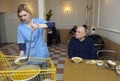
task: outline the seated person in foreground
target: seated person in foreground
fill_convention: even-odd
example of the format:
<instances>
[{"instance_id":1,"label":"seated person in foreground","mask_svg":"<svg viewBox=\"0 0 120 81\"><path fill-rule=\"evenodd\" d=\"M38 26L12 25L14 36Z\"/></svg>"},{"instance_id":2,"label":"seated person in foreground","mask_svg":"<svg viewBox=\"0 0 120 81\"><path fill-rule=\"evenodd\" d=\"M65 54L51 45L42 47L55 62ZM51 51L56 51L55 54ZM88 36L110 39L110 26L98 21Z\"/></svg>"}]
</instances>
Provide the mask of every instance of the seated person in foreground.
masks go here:
<instances>
[{"instance_id":1,"label":"seated person in foreground","mask_svg":"<svg viewBox=\"0 0 120 81\"><path fill-rule=\"evenodd\" d=\"M94 43L92 39L86 36L87 34L87 29L85 27L81 26L79 26L79 28L78 26L75 34L75 38L71 38L68 45L68 54L69 58L76 57L80 57L84 59L96 59L96 51L94 45Z\"/></svg>"}]
</instances>

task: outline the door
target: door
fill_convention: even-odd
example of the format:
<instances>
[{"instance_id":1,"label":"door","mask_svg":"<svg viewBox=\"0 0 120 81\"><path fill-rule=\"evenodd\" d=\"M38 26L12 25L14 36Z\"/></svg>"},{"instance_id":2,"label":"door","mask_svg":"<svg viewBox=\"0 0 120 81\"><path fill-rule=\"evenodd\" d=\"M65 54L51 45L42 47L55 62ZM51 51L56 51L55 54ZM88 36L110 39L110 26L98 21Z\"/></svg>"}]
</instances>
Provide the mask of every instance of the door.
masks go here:
<instances>
[{"instance_id":1,"label":"door","mask_svg":"<svg viewBox=\"0 0 120 81\"><path fill-rule=\"evenodd\" d=\"M5 15L4 13L5 19L5 26L6 32L7 42L16 42L17 40L17 26L19 22L19 20L16 13L6 13Z\"/></svg>"},{"instance_id":2,"label":"door","mask_svg":"<svg viewBox=\"0 0 120 81\"><path fill-rule=\"evenodd\" d=\"M4 17L4 13L0 13L0 43L5 43L6 41L6 37L5 24Z\"/></svg>"}]
</instances>

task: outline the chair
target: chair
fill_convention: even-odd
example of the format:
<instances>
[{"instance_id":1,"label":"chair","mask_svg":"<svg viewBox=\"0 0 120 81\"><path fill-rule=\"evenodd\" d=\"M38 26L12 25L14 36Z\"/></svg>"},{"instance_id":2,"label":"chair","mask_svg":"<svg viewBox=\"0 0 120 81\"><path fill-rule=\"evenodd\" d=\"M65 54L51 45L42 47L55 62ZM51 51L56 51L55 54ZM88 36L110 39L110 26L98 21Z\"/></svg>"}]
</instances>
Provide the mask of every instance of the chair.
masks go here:
<instances>
[{"instance_id":1,"label":"chair","mask_svg":"<svg viewBox=\"0 0 120 81\"><path fill-rule=\"evenodd\" d=\"M47 36L47 45L50 46L53 44L57 44L57 46L60 42L60 36L59 31L55 30L53 31L51 32L53 33L48 33ZM50 29L49 31L51 31Z\"/></svg>"},{"instance_id":2,"label":"chair","mask_svg":"<svg viewBox=\"0 0 120 81\"><path fill-rule=\"evenodd\" d=\"M96 51L101 50L103 50L105 45L104 41L102 37L103 36L101 36L97 34L93 34L89 36L89 37L93 39L95 48L96 48Z\"/></svg>"},{"instance_id":3,"label":"chair","mask_svg":"<svg viewBox=\"0 0 120 81\"><path fill-rule=\"evenodd\" d=\"M97 59L104 60L118 60L119 57L117 51L111 50L98 50L97 53Z\"/></svg>"},{"instance_id":4,"label":"chair","mask_svg":"<svg viewBox=\"0 0 120 81\"><path fill-rule=\"evenodd\" d=\"M60 42L60 36L59 31L56 31L56 34L53 34L52 39L52 43L57 44L61 43Z\"/></svg>"}]
</instances>

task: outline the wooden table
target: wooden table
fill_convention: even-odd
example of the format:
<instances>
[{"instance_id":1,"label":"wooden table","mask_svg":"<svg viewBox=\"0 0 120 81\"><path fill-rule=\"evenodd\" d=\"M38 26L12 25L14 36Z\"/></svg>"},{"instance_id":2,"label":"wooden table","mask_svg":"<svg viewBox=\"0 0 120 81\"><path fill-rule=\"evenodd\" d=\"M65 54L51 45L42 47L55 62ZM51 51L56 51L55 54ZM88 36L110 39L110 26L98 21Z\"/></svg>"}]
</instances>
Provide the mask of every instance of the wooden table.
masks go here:
<instances>
[{"instance_id":1,"label":"wooden table","mask_svg":"<svg viewBox=\"0 0 120 81\"><path fill-rule=\"evenodd\" d=\"M103 65L103 67L99 67L95 64L88 64L87 65L86 60L82 60L84 61L78 64L73 63L70 59L66 59L65 64L64 70L63 81L120 81L120 75L117 74L115 70L106 69Z\"/></svg>"}]
</instances>

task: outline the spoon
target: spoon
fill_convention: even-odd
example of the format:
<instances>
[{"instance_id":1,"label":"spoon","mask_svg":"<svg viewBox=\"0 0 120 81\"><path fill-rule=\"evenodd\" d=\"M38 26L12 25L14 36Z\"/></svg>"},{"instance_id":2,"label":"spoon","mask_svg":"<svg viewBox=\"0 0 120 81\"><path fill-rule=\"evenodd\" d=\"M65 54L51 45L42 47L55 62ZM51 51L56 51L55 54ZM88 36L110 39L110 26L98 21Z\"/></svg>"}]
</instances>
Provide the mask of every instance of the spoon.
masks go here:
<instances>
[{"instance_id":1,"label":"spoon","mask_svg":"<svg viewBox=\"0 0 120 81\"><path fill-rule=\"evenodd\" d=\"M29 46L28 50L28 54L27 58L20 59L19 61L22 63L28 62L30 57L30 51L32 40L32 36L33 30L31 33Z\"/></svg>"}]
</instances>

